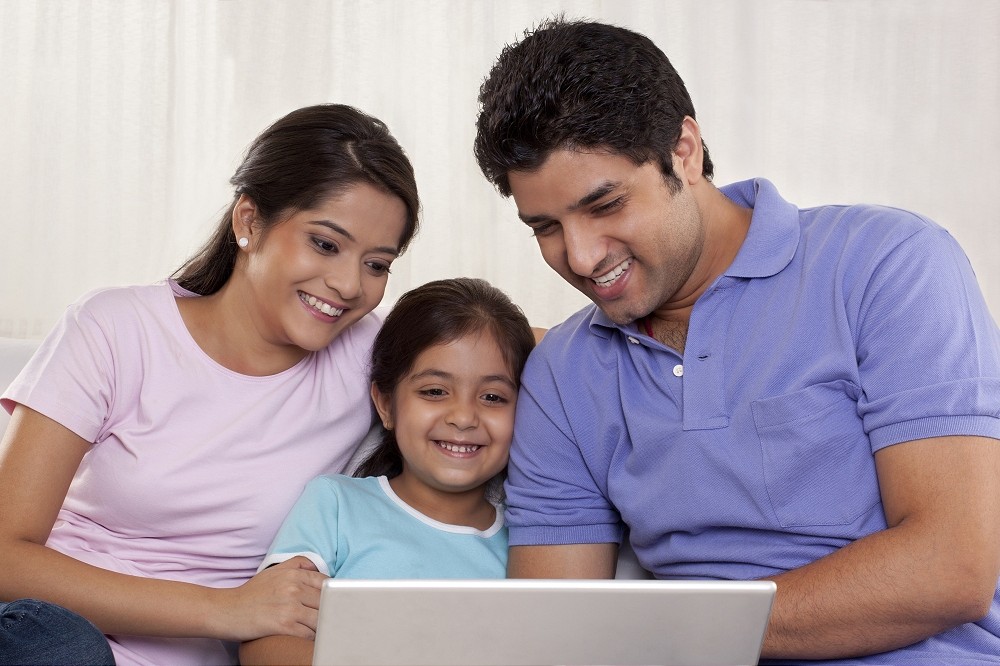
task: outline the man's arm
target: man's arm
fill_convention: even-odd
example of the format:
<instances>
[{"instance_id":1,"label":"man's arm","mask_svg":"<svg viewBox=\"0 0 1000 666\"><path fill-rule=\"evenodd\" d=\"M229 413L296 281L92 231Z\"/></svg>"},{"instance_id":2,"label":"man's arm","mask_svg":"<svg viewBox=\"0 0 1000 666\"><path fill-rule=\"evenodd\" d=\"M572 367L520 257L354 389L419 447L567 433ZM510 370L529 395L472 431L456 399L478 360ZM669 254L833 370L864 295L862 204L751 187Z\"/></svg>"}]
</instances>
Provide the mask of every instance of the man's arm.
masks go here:
<instances>
[{"instance_id":1,"label":"man's arm","mask_svg":"<svg viewBox=\"0 0 1000 666\"><path fill-rule=\"evenodd\" d=\"M888 529L865 537L822 559L774 578L778 588L762 656L770 658L824 659L876 653L906 646L958 625L979 619L988 613L1000 574L1000 441L989 438L954 436L921 440L890 446L874 454Z\"/></svg>"},{"instance_id":2,"label":"man's arm","mask_svg":"<svg viewBox=\"0 0 1000 666\"><path fill-rule=\"evenodd\" d=\"M578 544L543 546L514 546L510 548L508 559L508 578L558 578L609 579L615 577L618 546L614 543L603 543L599 544Z\"/></svg>"}]
</instances>

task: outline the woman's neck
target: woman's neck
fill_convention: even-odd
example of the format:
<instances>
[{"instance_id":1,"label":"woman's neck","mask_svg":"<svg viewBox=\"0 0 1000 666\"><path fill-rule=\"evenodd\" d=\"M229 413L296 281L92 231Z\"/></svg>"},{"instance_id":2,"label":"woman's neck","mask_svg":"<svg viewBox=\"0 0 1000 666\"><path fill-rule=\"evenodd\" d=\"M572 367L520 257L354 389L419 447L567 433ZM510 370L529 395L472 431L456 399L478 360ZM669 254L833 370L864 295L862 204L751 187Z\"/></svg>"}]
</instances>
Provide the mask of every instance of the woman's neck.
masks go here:
<instances>
[{"instance_id":1,"label":"woman's neck","mask_svg":"<svg viewBox=\"0 0 1000 666\"><path fill-rule=\"evenodd\" d=\"M217 363L234 372L250 376L267 376L277 374L295 365L308 353L304 350L290 345L282 346L276 345L264 339L252 314L247 308L245 299L240 299L232 279L218 292L204 297L177 297L178 310L185 325L194 340L205 353Z\"/></svg>"}]
</instances>

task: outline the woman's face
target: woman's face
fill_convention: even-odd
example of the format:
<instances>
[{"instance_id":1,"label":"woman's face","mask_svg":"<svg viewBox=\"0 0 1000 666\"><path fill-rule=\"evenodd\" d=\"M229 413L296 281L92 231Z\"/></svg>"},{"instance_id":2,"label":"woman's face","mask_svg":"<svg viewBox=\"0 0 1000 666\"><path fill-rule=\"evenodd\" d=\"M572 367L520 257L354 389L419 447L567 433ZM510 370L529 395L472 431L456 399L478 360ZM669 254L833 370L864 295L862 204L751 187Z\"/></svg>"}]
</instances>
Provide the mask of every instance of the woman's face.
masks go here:
<instances>
[{"instance_id":1,"label":"woman's face","mask_svg":"<svg viewBox=\"0 0 1000 666\"><path fill-rule=\"evenodd\" d=\"M357 183L310 209L297 211L262 234L257 230L246 249L245 274L251 297L248 303L252 324L267 344L284 347L293 346L306 351L315 351L325 348L342 332L377 306L383 297L391 263L398 256L408 212L402 200L366 183Z\"/></svg>"}]
</instances>

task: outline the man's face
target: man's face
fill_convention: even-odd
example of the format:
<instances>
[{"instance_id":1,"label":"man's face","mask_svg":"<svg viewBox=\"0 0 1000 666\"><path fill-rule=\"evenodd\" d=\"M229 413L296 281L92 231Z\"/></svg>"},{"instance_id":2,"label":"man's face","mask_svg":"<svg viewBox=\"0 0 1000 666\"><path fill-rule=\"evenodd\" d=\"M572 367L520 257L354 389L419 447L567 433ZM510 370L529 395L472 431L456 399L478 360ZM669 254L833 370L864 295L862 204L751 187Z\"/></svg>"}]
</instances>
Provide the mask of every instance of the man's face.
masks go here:
<instances>
[{"instance_id":1,"label":"man's face","mask_svg":"<svg viewBox=\"0 0 1000 666\"><path fill-rule=\"evenodd\" d=\"M668 303L683 303L698 288L690 279L702 252L705 234L701 215L690 188L684 182L676 193L672 192L658 165L651 161L637 167L628 157L605 151L585 152L561 149L554 151L537 170L509 172L509 183L521 218L533 231L546 263L590 299L614 322L625 325Z\"/></svg>"}]
</instances>

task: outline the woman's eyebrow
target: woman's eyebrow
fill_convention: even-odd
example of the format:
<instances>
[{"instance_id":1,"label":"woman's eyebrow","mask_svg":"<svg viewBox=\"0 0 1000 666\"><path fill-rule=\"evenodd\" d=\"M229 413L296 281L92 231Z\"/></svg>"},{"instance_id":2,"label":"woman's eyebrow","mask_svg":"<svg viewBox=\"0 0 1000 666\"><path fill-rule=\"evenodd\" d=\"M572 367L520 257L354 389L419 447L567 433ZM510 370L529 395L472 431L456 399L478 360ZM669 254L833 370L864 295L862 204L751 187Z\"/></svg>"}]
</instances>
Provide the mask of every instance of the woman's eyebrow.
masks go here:
<instances>
[{"instance_id":1,"label":"woman's eyebrow","mask_svg":"<svg viewBox=\"0 0 1000 666\"><path fill-rule=\"evenodd\" d=\"M357 242L355 237L346 229L340 225L332 221L323 219L324 220L312 220L310 224L321 226L326 228L337 234L338 234L353 242ZM398 248L387 246L379 246L372 249L377 252L398 256L399 252Z\"/></svg>"}]
</instances>

